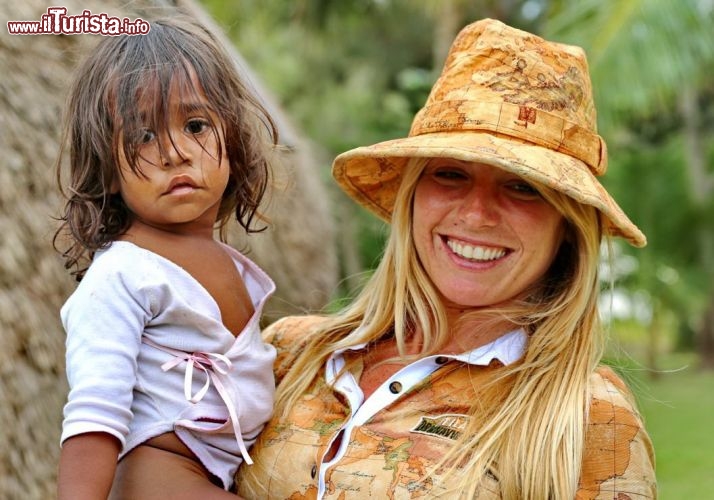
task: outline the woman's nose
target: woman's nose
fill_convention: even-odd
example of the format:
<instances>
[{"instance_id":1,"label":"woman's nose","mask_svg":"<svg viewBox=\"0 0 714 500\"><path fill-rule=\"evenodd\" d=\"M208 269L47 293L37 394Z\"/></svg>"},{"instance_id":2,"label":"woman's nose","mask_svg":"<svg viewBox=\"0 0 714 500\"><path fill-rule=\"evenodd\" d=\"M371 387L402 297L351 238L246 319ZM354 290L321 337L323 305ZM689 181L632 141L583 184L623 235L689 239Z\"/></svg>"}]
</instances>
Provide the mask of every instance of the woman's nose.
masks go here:
<instances>
[{"instance_id":1,"label":"woman's nose","mask_svg":"<svg viewBox=\"0 0 714 500\"><path fill-rule=\"evenodd\" d=\"M487 185L478 185L474 184L461 201L459 209L459 215L461 219L475 225L488 226L492 226L497 225L500 219L497 195L492 187Z\"/></svg>"}]
</instances>

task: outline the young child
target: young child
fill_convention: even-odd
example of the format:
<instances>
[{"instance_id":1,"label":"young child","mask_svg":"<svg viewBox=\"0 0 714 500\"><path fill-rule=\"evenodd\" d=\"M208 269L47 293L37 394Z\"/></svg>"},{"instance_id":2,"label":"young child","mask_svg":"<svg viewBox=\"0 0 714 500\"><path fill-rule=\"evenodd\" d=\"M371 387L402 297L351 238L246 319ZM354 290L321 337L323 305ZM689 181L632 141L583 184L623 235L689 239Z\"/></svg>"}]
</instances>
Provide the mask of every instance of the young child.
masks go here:
<instances>
[{"instance_id":1,"label":"young child","mask_svg":"<svg viewBox=\"0 0 714 500\"><path fill-rule=\"evenodd\" d=\"M274 123L241 81L231 59L207 30L188 20L153 21L148 35L106 37L79 69L68 102L66 131L70 152L68 198L54 245L58 248L64 236L69 236L69 246L62 248L68 270L73 268L81 281L60 312L67 335L67 373L70 389L64 415L58 485L59 499L108 498L230 498L234 472L242 461L251 462L247 451L272 413L274 349L262 342L259 330L260 312L275 286L269 277L246 257L213 236L234 215L248 232L268 183L268 156L277 139Z\"/></svg>"}]
</instances>

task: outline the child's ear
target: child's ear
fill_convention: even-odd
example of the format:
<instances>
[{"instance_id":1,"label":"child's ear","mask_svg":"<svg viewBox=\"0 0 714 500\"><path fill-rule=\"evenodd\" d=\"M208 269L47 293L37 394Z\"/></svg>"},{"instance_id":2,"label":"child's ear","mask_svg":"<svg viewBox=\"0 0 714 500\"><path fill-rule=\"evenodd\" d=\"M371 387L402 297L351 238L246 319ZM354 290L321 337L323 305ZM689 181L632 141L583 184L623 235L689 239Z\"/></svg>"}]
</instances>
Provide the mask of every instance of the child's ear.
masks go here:
<instances>
[{"instance_id":1,"label":"child's ear","mask_svg":"<svg viewBox=\"0 0 714 500\"><path fill-rule=\"evenodd\" d=\"M120 185L119 181L118 176L114 176L111 183L109 192L113 195L119 193L120 189Z\"/></svg>"}]
</instances>

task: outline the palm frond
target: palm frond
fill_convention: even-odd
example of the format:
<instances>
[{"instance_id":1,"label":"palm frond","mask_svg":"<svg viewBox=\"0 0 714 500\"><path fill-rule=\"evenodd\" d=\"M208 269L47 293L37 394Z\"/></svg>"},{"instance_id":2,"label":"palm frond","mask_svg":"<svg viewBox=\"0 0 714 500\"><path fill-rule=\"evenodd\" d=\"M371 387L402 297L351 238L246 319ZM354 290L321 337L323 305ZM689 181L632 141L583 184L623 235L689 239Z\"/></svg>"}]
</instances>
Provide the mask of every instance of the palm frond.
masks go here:
<instances>
[{"instance_id":1,"label":"palm frond","mask_svg":"<svg viewBox=\"0 0 714 500\"><path fill-rule=\"evenodd\" d=\"M601 126L609 127L623 116L651 116L671 105L683 85L697 85L704 77L709 78L714 68L714 10L711 5L693 0L581 0L574 2L557 3L543 26L543 35L547 38L583 46L588 53Z\"/></svg>"}]
</instances>

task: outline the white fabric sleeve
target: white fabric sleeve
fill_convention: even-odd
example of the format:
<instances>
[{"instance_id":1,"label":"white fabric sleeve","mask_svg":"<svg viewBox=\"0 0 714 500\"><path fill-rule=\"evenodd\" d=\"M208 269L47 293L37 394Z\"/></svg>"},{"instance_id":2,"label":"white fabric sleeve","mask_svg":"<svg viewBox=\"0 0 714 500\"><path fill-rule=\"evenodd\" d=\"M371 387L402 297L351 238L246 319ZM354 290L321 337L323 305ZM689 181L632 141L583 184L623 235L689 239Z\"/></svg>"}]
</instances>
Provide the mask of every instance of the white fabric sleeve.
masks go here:
<instances>
[{"instance_id":1,"label":"white fabric sleeve","mask_svg":"<svg viewBox=\"0 0 714 500\"><path fill-rule=\"evenodd\" d=\"M152 318L150 297L137 283L141 280L142 268L135 263L117 262L106 258L105 262L95 262L80 283L77 289L61 309L61 318L67 334L66 347L67 376L70 390L65 408L61 443L71 436L91 432L106 432L118 438L123 448L132 417L131 407L137 371L137 360L144 326Z\"/></svg>"}]
</instances>

